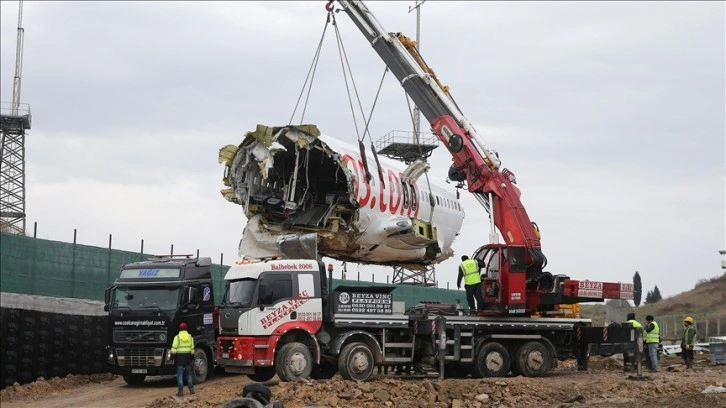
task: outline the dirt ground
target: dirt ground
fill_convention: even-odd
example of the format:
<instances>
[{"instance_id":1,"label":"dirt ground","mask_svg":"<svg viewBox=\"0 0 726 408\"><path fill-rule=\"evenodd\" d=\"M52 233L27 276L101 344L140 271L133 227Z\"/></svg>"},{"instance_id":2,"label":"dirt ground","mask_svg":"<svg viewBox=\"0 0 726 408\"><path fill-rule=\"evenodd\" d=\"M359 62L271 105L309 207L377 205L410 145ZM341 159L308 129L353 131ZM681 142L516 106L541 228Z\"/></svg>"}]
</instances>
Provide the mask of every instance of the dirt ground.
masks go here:
<instances>
[{"instance_id":1,"label":"dirt ground","mask_svg":"<svg viewBox=\"0 0 726 408\"><path fill-rule=\"evenodd\" d=\"M698 356L695 370L686 371L679 357L663 357L660 371L656 373L645 371L643 379L623 371L622 359L591 357L588 372L577 372L573 361L563 362L553 373L543 378L507 377L503 378L470 379L402 378L389 375L379 376L368 382L344 381L338 376L326 381L305 380L292 383L269 382L274 398L282 401L285 408L331 407L458 408L571 407L591 407L606 408L625 406L639 408L656 406L660 408L692 406L703 408L726 408L726 393L703 393L707 388L726 387L726 365L709 366L708 355ZM175 377L156 377L149 379L141 387L128 387L121 378L110 375L72 376L61 379L41 380L21 386L15 385L0 391L0 402L3 408L22 408L46 406L125 408L139 407L152 408L172 407L185 408L218 407L237 396L243 385L250 382L246 376L223 374L197 386L195 396L176 397Z\"/></svg>"}]
</instances>

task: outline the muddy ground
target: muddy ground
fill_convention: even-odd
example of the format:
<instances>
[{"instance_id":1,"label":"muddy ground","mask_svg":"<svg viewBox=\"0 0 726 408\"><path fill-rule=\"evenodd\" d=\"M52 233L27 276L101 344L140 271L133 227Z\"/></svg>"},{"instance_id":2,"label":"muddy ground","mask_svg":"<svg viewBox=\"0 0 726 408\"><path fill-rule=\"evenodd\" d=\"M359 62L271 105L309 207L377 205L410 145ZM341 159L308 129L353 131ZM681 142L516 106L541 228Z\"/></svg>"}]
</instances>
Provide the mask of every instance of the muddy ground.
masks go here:
<instances>
[{"instance_id":1,"label":"muddy ground","mask_svg":"<svg viewBox=\"0 0 726 408\"><path fill-rule=\"evenodd\" d=\"M642 379L623 371L622 359L592 357L588 372L577 372L573 361L563 362L553 373L543 378L514 377L475 379L402 378L390 375L378 376L373 380L365 382L344 381L338 376L326 381L307 380L290 383L269 382L274 398L282 401L285 408L322 407L464 408L567 407L656 407L660 408L694 406L701 408L726 408L726 392L704 394L705 390L726 387L726 365L710 366L707 354L698 357L694 371L686 370L678 357L663 357L660 372L651 373L646 370ZM23 386L15 385L0 391L0 402L3 408L23 408L45 406L124 408L139 407L152 408L173 407L186 408L219 407L225 402L236 397L243 385L250 382L246 376L224 374L196 386L197 395L176 397L175 377L153 377L140 387L128 387L120 377L110 375L72 376L61 379L40 380Z\"/></svg>"}]
</instances>

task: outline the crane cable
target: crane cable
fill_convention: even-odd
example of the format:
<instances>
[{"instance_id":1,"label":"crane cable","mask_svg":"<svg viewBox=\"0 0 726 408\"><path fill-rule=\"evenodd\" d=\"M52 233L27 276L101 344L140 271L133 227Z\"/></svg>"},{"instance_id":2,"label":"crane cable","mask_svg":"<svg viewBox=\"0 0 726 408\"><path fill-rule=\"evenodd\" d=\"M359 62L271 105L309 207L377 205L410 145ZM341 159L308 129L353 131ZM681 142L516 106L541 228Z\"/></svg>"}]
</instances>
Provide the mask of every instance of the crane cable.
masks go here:
<instances>
[{"instance_id":1,"label":"crane cable","mask_svg":"<svg viewBox=\"0 0 726 408\"><path fill-rule=\"evenodd\" d=\"M387 65L382 76L368 119L366 117L353 75L339 28L331 7L325 7L332 16L332 23L335 29L337 44L343 75L352 115L360 151L361 157L365 171L367 180L369 183L372 177L369 172L363 141L367 135L371 145L371 149L376 163L380 182L385 188L385 182L381 166L369 130L369 126L383 83L385 76L388 71ZM357 124L355 109L353 105L353 100L348 82L348 75L349 75L361 115L365 124L362 138ZM336 12L341 10L334 10Z\"/></svg>"},{"instance_id":2,"label":"crane cable","mask_svg":"<svg viewBox=\"0 0 726 408\"><path fill-rule=\"evenodd\" d=\"M309 69L289 122L288 125L292 124L294 117L307 86L307 94L303 108L301 113L300 124L303 124L304 117L309 100L321 51L327 28L333 16L333 10L328 10L322 34L316 51L314 55L313 60Z\"/></svg>"}]
</instances>

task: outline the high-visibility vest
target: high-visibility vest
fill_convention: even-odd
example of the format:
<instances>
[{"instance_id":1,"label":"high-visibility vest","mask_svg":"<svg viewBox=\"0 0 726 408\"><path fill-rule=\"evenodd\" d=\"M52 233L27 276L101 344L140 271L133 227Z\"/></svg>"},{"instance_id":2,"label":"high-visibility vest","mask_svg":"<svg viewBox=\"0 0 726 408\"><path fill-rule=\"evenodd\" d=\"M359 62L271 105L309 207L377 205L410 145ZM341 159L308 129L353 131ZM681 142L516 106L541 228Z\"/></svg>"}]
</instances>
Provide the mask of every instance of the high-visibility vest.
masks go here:
<instances>
[{"instance_id":1,"label":"high-visibility vest","mask_svg":"<svg viewBox=\"0 0 726 408\"><path fill-rule=\"evenodd\" d=\"M692 349L696 344L696 335L694 326L690 325L685 328L683 338L683 344L690 345ZM693 338L689 341L688 336L689 338L689 331L693 331Z\"/></svg>"},{"instance_id":2,"label":"high-visibility vest","mask_svg":"<svg viewBox=\"0 0 726 408\"><path fill-rule=\"evenodd\" d=\"M632 319L634 320L629 320L626 322L631 323L632 327L639 328L643 327L642 326L641 323L636 320Z\"/></svg>"},{"instance_id":3,"label":"high-visibility vest","mask_svg":"<svg viewBox=\"0 0 726 408\"><path fill-rule=\"evenodd\" d=\"M175 354L180 353L187 353L191 354L194 350L194 341L192 336L185 330L181 330L178 335L174 338L172 346L171 353Z\"/></svg>"},{"instance_id":4,"label":"high-visibility vest","mask_svg":"<svg viewBox=\"0 0 726 408\"><path fill-rule=\"evenodd\" d=\"M479 266L477 261L472 259L468 259L461 263L461 267L463 271L465 285L473 285L481 282L481 278L479 274Z\"/></svg>"},{"instance_id":5,"label":"high-visibility vest","mask_svg":"<svg viewBox=\"0 0 726 408\"><path fill-rule=\"evenodd\" d=\"M645 338L645 342L646 344L653 343L658 343L660 342L659 331L659 327L656 321L652 321L653 326L653 330L649 332L646 332Z\"/></svg>"}]
</instances>

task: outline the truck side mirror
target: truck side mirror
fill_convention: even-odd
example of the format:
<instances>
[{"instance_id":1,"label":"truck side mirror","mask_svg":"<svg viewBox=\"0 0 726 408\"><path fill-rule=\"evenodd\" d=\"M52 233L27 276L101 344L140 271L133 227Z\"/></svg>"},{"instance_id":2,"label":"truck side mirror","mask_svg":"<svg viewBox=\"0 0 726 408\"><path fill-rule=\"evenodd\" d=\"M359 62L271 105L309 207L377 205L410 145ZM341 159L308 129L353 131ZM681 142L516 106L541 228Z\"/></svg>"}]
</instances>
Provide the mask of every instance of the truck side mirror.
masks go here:
<instances>
[{"instance_id":1,"label":"truck side mirror","mask_svg":"<svg viewBox=\"0 0 726 408\"><path fill-rule=\"evenodd\" d=\"M197 293L197 289L194 287L189 286L191 287L186 287L182 297L182 306L186 306L192 304L196 305Z\"/></svg>"},{"instance_id":2,"label":"truck side mirror","mask_svg":"<svg viewBox=\"0 0 726 408\"><path fill-rule=\"evenodd\" d=\"M104 299L104 311L109 311L109 307L111 296L111 288L107 288L106 290L105 288Z\"/></svg>"}]
</instances>

